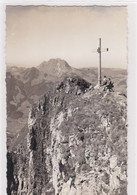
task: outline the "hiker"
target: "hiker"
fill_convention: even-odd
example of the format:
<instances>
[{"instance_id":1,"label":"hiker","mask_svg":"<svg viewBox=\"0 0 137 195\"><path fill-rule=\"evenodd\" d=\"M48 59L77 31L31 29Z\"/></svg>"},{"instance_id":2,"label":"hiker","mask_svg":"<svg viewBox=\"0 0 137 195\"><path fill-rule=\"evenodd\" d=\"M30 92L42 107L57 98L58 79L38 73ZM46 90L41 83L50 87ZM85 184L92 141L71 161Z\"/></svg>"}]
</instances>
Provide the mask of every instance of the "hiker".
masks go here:
<instances>
[{"instance_id":1,"label":"hiker","mask_svg":"<svg viewBox=\"0 0 137 195\"><path fill-rule=\"evenodd\" d=\"M103 91L106 91L107 88L106 87L108 83L108 80L106 76L104 76L103 81L102 87L103 85L104 87Z\"/></svg>"},{"instance_id":2,"label":"hiker","mask_svg":"<svg viewBox=\"0 0 137 195\"><path fill-rule=\"evenodd\" d=\"M107 81L108 83L107 79L107 78L108 77L104 76L103 81L103 86L106 85L107 85Z\"/></svg>"},{"instance_id":3,"label":"hiker","mask_svg":"<svg viewBox=\"0 0 137 195\"><path fill-rule=\"evenodd\" d=\"M106 85L107 90L110 92L114 92L114 91L113 89L114 85L110 78L108 80L108 85Z\"/></svg>"}]
</instances>

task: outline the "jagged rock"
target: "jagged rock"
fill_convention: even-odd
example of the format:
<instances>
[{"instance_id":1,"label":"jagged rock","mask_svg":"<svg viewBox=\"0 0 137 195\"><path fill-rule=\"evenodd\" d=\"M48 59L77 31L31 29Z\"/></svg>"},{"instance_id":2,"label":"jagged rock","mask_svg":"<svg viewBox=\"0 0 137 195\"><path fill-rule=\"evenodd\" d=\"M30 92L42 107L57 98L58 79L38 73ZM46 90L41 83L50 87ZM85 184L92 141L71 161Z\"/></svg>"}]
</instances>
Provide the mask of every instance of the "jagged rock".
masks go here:
<instances>
[{"instance_id":1,"label":"jagged rock","mask_svg":"<svg viewBox=\"0 0 137 195\"><path fill-rule=\"evenodd\" d=\"M87 88L88 89L91 88L91 84L83 79L79 77L73 77L75 78L68 77L64 79L63 82L62 82L57 86L57 90L63 90L61 89L65 90L66 93L75 93L76 95L80 95L80 94L85 92Z\"/></svg>"},{"instance_id":2,"label":"jagged rock","mask_svg":"<svg viewBox=\"0 0 137 195\"><path fill-rule=\"evenodd\" d=\"M119 93L107 93L103 92L99 89L90 90L86 92L85 89L89 88L90 84L81 78L75 77L77 78L65 78L60 84L55 91L47 94L36 104L34 105L29 114L28 125L29 130L24 137L24 141L20 142L17 150L9 154L8 166L8 189L7 191L9 195L13 194L58 195L109 195L126 195L127 185L127 131L126 123L127 119L126 112L126 97L118 94ZM81 94L77 94L78 90L80 90Z\"/></svg>"}]
</instances>

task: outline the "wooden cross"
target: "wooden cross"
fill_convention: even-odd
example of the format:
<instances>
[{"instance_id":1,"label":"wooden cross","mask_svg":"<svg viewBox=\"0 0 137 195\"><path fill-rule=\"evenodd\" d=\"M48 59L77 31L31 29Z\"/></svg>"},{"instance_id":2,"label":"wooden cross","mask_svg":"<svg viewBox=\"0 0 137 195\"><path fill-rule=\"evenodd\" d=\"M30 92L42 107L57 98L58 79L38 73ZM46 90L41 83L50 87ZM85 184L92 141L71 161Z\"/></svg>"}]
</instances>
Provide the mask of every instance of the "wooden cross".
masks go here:
<instances>
[{"instance_id":1,"label":"wooden cross","mask_svg":"<svg viewBox=\"0 0 137 195\"><path fill-rule=\"evenodd\" d=\"M97 51L99 54L99 59L98 72L98 85L100 88L101 84L101 54L102 52L106 52L110 50L107 48L102 50L101 45L101 38L99 38L99 46L97 50Z\"/></svg>"}]
</instances>

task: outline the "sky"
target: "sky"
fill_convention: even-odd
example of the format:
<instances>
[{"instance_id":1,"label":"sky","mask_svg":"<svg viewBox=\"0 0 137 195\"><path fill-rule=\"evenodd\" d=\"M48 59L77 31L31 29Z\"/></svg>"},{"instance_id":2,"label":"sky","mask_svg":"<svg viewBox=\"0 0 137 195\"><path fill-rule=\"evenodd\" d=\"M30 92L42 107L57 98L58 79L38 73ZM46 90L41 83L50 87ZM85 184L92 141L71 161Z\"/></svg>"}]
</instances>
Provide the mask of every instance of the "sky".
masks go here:
<instances>
[{"instance_id":1,"label":"sky","mask_svg":"<svg viewBox=\"0 0 137 195\"><path fill-rule=\"evenodd\" d=\"M99 56L96 51L99 45L99 37L102 41L102 49L109 48L109 52L102 52L102 67L119 68L127 68L127 7L122 6L116 7L112 6L110 7L105 6L69 7L65 7L33 6L7 6L6 11L6 63L12 65L28 67L37 66L44 61L47 61L52 58L60 58L66 60L69 64L69 65L77 68L90 67L97 67L99 62Z\"/></svg>"}]
</instances>

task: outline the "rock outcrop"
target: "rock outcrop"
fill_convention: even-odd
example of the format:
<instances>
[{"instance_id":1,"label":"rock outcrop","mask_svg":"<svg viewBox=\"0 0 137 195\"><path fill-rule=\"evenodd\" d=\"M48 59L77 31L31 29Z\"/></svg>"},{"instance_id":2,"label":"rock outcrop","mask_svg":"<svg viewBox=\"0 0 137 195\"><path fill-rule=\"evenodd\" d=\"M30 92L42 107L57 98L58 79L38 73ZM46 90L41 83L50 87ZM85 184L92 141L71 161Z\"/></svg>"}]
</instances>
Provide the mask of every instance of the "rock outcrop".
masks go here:
<instances>
[{"instance_id":1,"label":"rock outcrop","mask_svg":"<svg viewBox=\"0 0 137 195\"><path fill-rule=\"evenodd\" d=\"M117 92L111 93L102 92L102 89L93 89L89 83L79 77L74 78L68 77L58 85L55 91L45 94L32 108L29 114L28 124L25 128L27 129L23 135L22 139L18 138L13 147L8 154L8 170L7 174L8 178L8 187L7 189L8 195L93 195L127 195L127 115L126 97Z\"/></svg>"}]
</instances>

